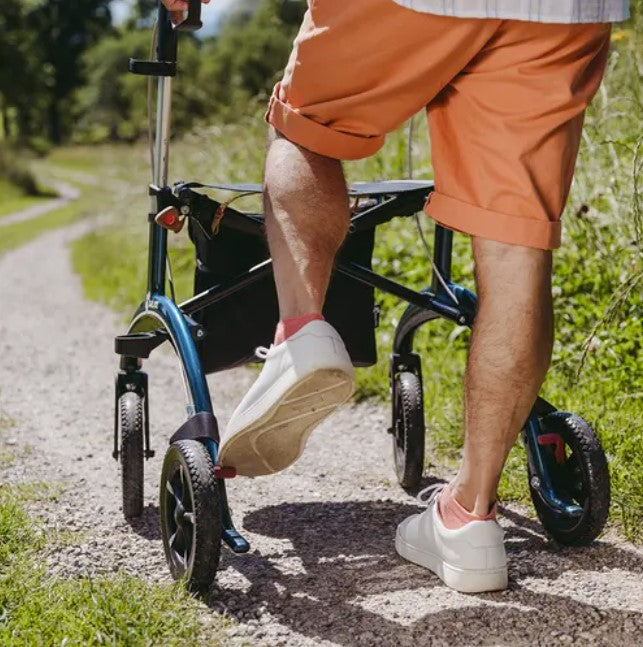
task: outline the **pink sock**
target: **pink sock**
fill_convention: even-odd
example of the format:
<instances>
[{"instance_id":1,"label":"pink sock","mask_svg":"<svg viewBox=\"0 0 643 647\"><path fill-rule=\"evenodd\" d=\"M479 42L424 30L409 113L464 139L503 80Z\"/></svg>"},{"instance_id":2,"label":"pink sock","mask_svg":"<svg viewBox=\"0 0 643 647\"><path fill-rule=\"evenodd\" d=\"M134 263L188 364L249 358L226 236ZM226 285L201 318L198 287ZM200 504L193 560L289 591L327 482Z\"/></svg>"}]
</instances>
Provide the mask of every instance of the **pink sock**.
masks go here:
<instances>
[{"instance_id":1,"label":"pink sock","mask_svg":"<svg viewBox=\"0 0 643 647\"><path fill-rule=\"evenodd\" d=\"M449 485L442 492L438 499L438 509L441 519L447 529L458 529L472 521L487 521L496 519L496 508L495 504L487 515L481 516L475 515L466 510L455 498Z\"/></svg>"},{"instance_id":2,"label":"pink sock","mask_svg":"<svg viewBox=\"0 0 643 647\"><path fill-rule=\"evenodd\" d=\"M280 320L276 329L274 341L274 345L279 345L301 329L302 327L311 322L317 320L324 320L324 317L319 313L311 313L302 316Z\"/></svg>"}]
</instances>

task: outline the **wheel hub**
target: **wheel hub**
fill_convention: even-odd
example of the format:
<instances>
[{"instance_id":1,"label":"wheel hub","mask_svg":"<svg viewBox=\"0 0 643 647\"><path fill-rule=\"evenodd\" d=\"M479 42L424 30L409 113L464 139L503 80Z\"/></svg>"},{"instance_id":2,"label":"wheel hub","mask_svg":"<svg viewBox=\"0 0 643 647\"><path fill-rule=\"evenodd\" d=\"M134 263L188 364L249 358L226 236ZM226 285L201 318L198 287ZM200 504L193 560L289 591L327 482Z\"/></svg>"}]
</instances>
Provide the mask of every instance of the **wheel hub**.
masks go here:
<instances>
[{"instance_id":1,"label":"wheel hub","mask_svg":"<svg viewBox=\"0 0 643 647\"><path fill-rule=\"evenodd\" d=\"M184 522L185 509L181 502L177 500L176 506L174 512L174 519L177 526L182 526Z\"/></svg>"},{"instance_id":2,"label":"wheel hub","mask_svg":"<svg viewBox=\"0 0 643 647\"><path fill-rule=\"evenodd\" d=\"M173 560L183 568L187 568L189 562L192 544L192 532L194 520L193 506L190 491L186 484L183 466L179 465L178 469L166 483L167 498L166 502L169 522L169 543L173 556Z\"/></svg>"}]
</instances>

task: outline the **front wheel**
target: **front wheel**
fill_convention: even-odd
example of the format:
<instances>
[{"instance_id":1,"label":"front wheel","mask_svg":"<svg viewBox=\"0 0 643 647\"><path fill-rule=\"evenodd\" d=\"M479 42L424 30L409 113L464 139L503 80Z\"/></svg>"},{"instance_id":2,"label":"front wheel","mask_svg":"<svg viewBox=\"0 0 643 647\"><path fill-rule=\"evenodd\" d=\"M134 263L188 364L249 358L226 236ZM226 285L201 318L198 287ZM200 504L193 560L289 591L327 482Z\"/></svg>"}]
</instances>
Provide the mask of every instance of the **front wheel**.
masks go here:
<instances>
[{"instance_id":1,"label":"front wheel","mask_svg":"<svg viewBox=\"0 0 643 647\"><path fill-rule=\"evenodd\" d=\"M393 448L395 467L398 480L401 486L405 488L413 488L420 482L423 472L425 445L425 430L423 396L423 392L421 379L413 372L405 371L395 377L393 384Z\"/></svg>"},{"instance_id":2,"label":"front wheel","mask_svg":"<svg viewBox=\"0 0 643 647\"><path fill-rule=\"evenodd\" d=\"M206 591L215 578L220 556L221 530L219 492L211 458L203 443L193 440L181 440L172 444L166 453L160 483L160 510L162 538L166 557L172 576L176 579L185 578L189 589L198 592Z\"/></svg>"},{"instance_id":3,"label":"front wheel","mask_svg":"<svg viewBox=\"0 0 643 647\"><path fill-rule=\"evenodd\" d=\"M594 431L587 421L575 414L557 411L542 417L540 438L552 440L541 449L552 483L553 489L559 497L577 504L581 510L578 515L568 515L550 506L540 494L538 476L529 468L529 483L530 493L538 516L548 534L560 543L566 545L588 545L602 532L608 516L610 503L610 479L607 461L604 452Z\"/></svg>"},{"instance_id":4,"label":"front wheel","mask_svg":"<svg viewBox=\"0 0 643 647\"><path fill-rule=\"evenodd\" d=\"M144 499L144 405L143 396L133 390L123 394L118 400L120 432L120 453L122 484L122 505L124 517L129 519L141 516L143 511Z\"/></svg>"}]
</instances>

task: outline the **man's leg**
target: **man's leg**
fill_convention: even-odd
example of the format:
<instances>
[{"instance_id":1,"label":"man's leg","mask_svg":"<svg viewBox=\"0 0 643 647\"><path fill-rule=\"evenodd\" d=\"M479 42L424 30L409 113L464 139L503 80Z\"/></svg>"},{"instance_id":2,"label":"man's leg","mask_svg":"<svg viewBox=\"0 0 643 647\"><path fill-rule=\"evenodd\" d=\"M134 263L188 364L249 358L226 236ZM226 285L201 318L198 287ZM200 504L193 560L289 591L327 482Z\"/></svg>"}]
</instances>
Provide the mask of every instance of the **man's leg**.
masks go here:
<instances>
[{"instance_id":1,"label":"man's leg","mask_svg":"<svg viewBox=\"0 0 643 647\"><path fill-rule=\"evenodd\" d=\"M321 312L333 265L335 256L346 235L349 221L349 207L347 189L340 161L311 152L289 141L271 127L269 137L265 173L264 204L267 233L272 259L282 321Z\"/></svg>"},{"instance_id":2,"label":"man's leg","mask_svg":"<svg viewBox=\"0 0 643 647\"><path fill-rule=\"evenodd\" d=\"M550 282L552 252L475 237L473 241L476 279L479 301L465 379L465 443L463 461L455 480L434 499L425 513L409 517L398 526L395 549L402 557L433 570L450 587L466 592L478 592L507 588L507 569L502 530L495 521L496 490L507 454L529 413L548 368L552 349L553 321Z\"/></svg>"},{"instance_id":3,"label":"man's leg","mask_svg":"<svg viewBox=\"0 0 643 647\"><path fill-rule=\"evenodd\" d=\"M220 450L220 463L236 467L239 474L253 476L284 470L300 455L312 429L351 395L354 383L353 365L339 334L329 323L319 320L336 252L345 237L349 219L347 192L339 159L359 159L375 153L383 145L385 136L432 100L448 78L455 76L481 49L500 25L500 21L477 21L418 14L387 0L352 0L349 12L342 0L325 0L313 3L304 18L282 81L276 85L266 116L272 127L265 177L266 224L279 300L281 317L272 347L259 353L266 360L260 375L236 409L223 435ZM381 39L391 33L404 34L404 38L388 39L384 48Z\"/></svg>"},{"instance_id":4,"label":"man's leg","mask_svg":"<svg viewBox=\"0 0 643 647\"><path fill-rule=\"evenodd\" d=\"M553 341L553 315L551 293L551 273L552 253L548 251L474 238L473 245L479 306L474 326L465 380L465 444L462 464L451 489L455 498L465 509L478 516L487 515L496 498L496 490L506 457L530 411L549 367Z\"/></svg>"},{"instance_id":5,"label":"man's leg","mask_svg":"<svg viewBox=\"0 0 643 647\"><path fill-rule=\"evenodd\" d=\"M266 164L264 193L266 225L280 307L281 320L277 328L274 344L261 355L266 359L261 374L234 412L222 438L220 460L222 464L235 467L240 475L257 476L277 472L291 465L302 453L309 435L315 426L352 395L354 380L353 366L339 334L321 315L335 256L347 233L349 218L348 196L341 163L337 160L314 153L293 143L271 128Z\"/></svg>"}]
</instances>

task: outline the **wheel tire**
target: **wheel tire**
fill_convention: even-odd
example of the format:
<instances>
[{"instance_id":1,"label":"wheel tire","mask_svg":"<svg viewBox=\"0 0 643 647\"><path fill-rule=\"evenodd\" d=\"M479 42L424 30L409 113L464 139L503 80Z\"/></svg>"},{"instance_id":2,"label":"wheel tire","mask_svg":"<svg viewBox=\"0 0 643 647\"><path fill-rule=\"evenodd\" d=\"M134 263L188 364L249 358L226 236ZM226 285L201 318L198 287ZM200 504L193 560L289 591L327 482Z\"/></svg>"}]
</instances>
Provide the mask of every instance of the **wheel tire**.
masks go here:
<instances>
[{"instance_id":1,"label":"wheel tire","mask_svg":"<svg viewBox=\"0 0 643 647\"><path fill-rule=\"evenodd\" d=\"M549 535L561 544L580 546L589 544L602 532L609 513L610 501L610 478L608 465L604 452L594 431L587 421L577 415L565 412L554 412L541 419L541 429L543 434L553 433L560 434L566 445L566 460L560 464L556 463L553 450L548 448L547 462L555 489L580 505L584 509L580 517L565 516L554 511L543 499L531 483L534 475L529 468L529 489L538 516L543 526Z\"/></svg>"},{"instance_id":2,"label":"wheel tire","mask_svg":"<svg viewBox=\"0 0 643 647\"><path fill-rule=\"evenodd\" d=\"M142 396L135 392L126 392L119 398L120 441L120 453L122 484L122 501L123 513L126 519L142 516L144 500L144 401Z\"/></svg>"},{"instance_id":3,"label":"wheel tire","mask_svg":"<svg viewBox=\"0 0 643 647\"><path fill-rule=\"evenodd\" d=\"M404 488L412 488L418 485L422 476L424 463L425 441L425 429L422 382L418 376L411 372L402 372L395 379L393 386L393 450L396 473L400 485Z\"/></svg>"},{"instance_id":4,"label":"wheel tire","mask_svg":"<svg viewBox=\"0 0 643 647\"><path fill-rule=\"evenodd\" d=\"M200 442L193 440L182 440L171 445L166 454L162 471L160 487L160 513L163 544L170 571L175 580L184 578L189 589L195 592L205 592L214 580L219 563L221 540L221 528L219 492L211 458L205 446Z\"/></svg>"}]
</instances>

